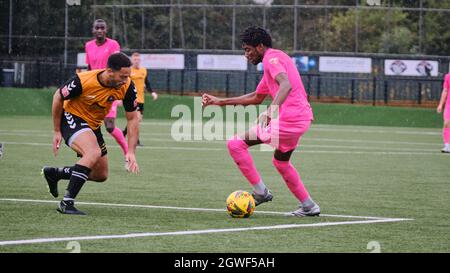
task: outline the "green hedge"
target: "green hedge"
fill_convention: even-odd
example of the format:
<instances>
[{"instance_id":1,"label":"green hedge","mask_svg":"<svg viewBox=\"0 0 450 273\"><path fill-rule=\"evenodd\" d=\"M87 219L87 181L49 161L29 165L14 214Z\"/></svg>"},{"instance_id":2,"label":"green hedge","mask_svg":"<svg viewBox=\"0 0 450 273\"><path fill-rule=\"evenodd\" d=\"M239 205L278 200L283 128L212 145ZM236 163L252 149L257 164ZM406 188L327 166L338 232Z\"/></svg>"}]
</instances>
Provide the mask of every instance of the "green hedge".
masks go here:
<instances>
[{"instance_id":1,"label":"green hedge","mask_svg":"<svg viewBox=\"0 0 450 273\"><path fill-rule=\"evenodd\" d=\"M434 109L381 106L352 105L346 104L312 103L317 124L356 125L410 127L438 128L442 126L442 115L437 115ZM0 88L0 116L10 115L39 116L46 116L51 115L51 111L52 97L55 90L45 89ZM145 115L146 119L152 118L157 119L169 119L171 114L172 108L177 105L183 104L192 109L194 102L193 97L185 96L160 95L159 99L155 102L152 101L150 96L146 94ZM123 111L119 111L119 117L123 117Z\"/></svg>"}]
</instances>

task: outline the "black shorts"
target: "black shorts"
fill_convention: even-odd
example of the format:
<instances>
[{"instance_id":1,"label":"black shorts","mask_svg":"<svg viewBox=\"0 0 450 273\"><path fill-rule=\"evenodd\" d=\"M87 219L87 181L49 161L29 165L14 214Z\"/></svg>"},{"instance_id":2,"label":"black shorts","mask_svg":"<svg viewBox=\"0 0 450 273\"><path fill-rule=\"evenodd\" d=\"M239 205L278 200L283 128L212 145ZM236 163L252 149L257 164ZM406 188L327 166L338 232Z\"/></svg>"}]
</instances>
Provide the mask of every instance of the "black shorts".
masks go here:
<instances>
[{"instance_id":1,"label":"black shorts","mask_svg":"<svg viewBox=\"0 0 450 273\"><path fill-rule=\"evenodd\" d=\"M144 103L137 103L137 110L141 112L142 115L144 112Z\"/></svg>"},{"instance_id":2,"label":"black shorts","mask_svg":"<svg viewBox=\"0 0 450 273\"><path fill-rule=\"evenodd\" d=\"M100 127L98 129L94 130L89 127L86 121L79 117L67 112L64 112L61 119L61 132L67 146L71 147L70 146L73 140L81 133L89 130L93 132L97 138L97 142L101 150L101 156L105 156L107 154L107 150L105 142L102 135ZM81 156L79 153L78 155L80 158Z\"/></svg>"}]
</instances>

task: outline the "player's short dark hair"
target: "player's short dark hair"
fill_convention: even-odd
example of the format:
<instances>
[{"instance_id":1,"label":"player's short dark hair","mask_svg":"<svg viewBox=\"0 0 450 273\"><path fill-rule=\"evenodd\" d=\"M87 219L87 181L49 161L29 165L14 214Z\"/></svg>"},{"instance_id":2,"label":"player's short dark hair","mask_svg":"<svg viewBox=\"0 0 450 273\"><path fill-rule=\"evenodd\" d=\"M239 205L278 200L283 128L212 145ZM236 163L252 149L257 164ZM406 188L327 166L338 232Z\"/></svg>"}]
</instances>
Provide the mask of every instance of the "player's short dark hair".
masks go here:
<instances>
[{"instance_id":1,"label":"player's short dark hair","mask_svg":"<svg viewBox=\"0 0 450 273\"><path fill-rule=\"evenodd\" d=\"M251 26L251 27L246 28L240 35L240 37L242 44L246 44L255 47L259 45L260 44L262 44L267 47L271 48L272 46L272 39L269 33L264 29L260 27Z\"/></svg>"},{"instance_id":2,"label":"player's short dark hair","mask_svg":"<svg viewBox=\"0 0 450 273\"><path fill-rule=\"evenodd\" d=\"M105 23L103 24L107 25L106 21L102 19L96 19L93 24L94 25L97 23Z\"/></svg>"},{"instance_id":3,"label":"player's short dark hair","mask_svg":"<svg viewBox=\"0 0 450 273\"><path fill-rule=\"evenodd\" d=\"M129 67L131 66L131 62L128 56L123 53L119 52L112 54L108 59L107 63L107 67L112 69L113 71L117 71L121 70L121 68L125 67Z\"/></svg>"}]
</instances>

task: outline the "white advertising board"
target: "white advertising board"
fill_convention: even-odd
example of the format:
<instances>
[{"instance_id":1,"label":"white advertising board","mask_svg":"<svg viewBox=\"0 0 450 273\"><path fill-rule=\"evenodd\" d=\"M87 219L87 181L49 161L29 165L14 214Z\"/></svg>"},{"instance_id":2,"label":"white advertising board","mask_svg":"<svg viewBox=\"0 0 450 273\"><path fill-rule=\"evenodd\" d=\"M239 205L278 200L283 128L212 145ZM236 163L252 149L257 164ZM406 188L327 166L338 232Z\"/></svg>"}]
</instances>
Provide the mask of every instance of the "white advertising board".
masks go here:
<instances>
[{"instance_id":1,"label":"white advertising board","mask_svg":"<svg viewBox=\"0 0 450 273\"><path fill-rule=\"evenodd\" d=\"M437 61L423 60L391 60L387 59L389 60L385 60L385 75L406 76L431 76L435 77L438 76L439 64Z\"/></svg>"},{"instance_id":2,"label":"white advertising board","mask_svg":"<svg viewBox=\"0 0 450 273\"><path fill-rule=\"evenodd\" d=\"M181 70L185 68L185 61L184 54L141 54L141 66L142 66L148 69L160 69L177 70Z\"/></svg>"},{"instance_id":3,"label":"white advertising board","mask_svg":"<svg viewBox=\"0 0 450 273\"><path fill-rule=\"evenodd\" d=\"M347 73L372 73L372 58L346 57L337 57L321 56L319 59L319 71L322 72Z\"/></svg>"},{"instance_id":4,"label":"white advertising board","mask_svg":"<svg viewBox=\"0 0 450 273\"><path fill-rule=\"evenodd\" d=\"M240 55L215 55L199 54L197 57L197 69L202 70L233 70L246 71L248 64L247 60L244 56Z\"/></svg>"}]
</instances>

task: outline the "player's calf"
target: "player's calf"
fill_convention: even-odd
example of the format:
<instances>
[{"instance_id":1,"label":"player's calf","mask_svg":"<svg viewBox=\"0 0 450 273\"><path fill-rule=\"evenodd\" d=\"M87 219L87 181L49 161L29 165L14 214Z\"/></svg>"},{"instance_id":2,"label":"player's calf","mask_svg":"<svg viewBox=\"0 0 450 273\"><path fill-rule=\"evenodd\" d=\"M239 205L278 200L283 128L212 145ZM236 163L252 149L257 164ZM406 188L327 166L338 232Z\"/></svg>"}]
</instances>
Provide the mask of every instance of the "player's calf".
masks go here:
<instances>
[{"instance_id":1,"label":"player's calf","mask_svg":"<svg viewBox=\"0 0 450 273\"><path fill-rule=\"evenodd\" d=\"M108 179L108 175L107 171L97 170L93 170L90 175L89 178L89 180L96 182L104 182Z\"/></svg>"},{"instance_id":2,"label":"player's calf","mask_svg":"<svg viewBox=\"0 0 450 273\"><path fill-rule=\"evenodd\" d=\"M43 167L43 168L41 171L41 175L43 175L47 182L47 186L50 194L54 197L58 197L59 193L58 192L58 181L60 180L57 175L57 171L56 168L50 167Z\"/></svg>"}]
</instances>

